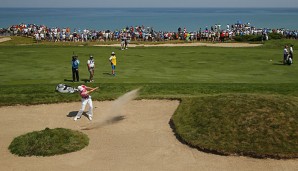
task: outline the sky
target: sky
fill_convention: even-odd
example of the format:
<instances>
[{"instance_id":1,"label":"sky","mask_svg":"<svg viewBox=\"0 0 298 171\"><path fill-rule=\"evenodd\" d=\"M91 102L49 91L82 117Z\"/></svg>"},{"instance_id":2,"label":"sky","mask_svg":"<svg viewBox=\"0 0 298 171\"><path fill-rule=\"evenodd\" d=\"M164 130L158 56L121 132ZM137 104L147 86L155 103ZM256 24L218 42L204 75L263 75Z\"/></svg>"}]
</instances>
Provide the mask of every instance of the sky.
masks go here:
<instances>
[{"instance_id":1,"label":"sky","mask_svg":"<svg viewBox=\"0 0 298 171\"><path fill-rule=\"evenodd\" d=\"M1 0L1 4L0 7L38 7L36 8L43 7L59 7L63 8L68 7L66 8L77 7L82 7L87 8L85 7L105 8L114 7L118 8L123 7L130 7L134 8L139 7L143 8L146 7L170 7L168 8L177 7L221 7L225 8L230 7L242 7L240 8L249 7L293 7L298 8L298 0Z\"/></svg>"}]
</instances>

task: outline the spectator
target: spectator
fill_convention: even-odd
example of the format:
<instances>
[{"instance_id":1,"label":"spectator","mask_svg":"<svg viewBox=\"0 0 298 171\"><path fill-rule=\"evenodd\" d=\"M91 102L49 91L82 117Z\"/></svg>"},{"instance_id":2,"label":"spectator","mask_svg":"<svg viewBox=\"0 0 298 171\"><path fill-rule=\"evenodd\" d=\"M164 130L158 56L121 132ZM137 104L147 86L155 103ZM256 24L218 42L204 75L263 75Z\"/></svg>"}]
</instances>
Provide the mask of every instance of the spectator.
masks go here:
<instances>
[{"instance_id":1,"label":"spectator","mask_svg":"<svg viewBox=\"0 0 298 171\"><path fill-rule=\"evenodd\" d=\"M109 60L111 64L112 70L112 75L115 76L116 74L115 75L116 63L116 59L115 52L112 52L111 57L110 56Z\"/></svg>"},{"instance_id":2,"label":"spectator","mask_svg":"<svg viewBox=\"0 0 298 171\"><path fill-rule=\"evenodd\" d=\"M293 45L290 46L289 55L293 62Z\"/></svg>"},{"instance_id":3,"label":"spectator","mask_svg":"<svg viewBox=\"0 0 298 171\"><path fill-rule=\"evenodd\" d=\"M95 63L92 55L91 54L89 61L88 59L87 64L88 70L90 74L89 82L94 82L94 78L93 80L94 75Z\"/></svg>"},{"instance_id":4,"label":"spectator","mask_svg":"<svg viewBox=\"0 0 298 171\"><path fill-rule=\"evenodd\" d=\"M78 56L74 56L76 55L72 56L72 72L73 82L77 81L78 83L79 81L79 63Z\"/></svg>"},{"instance_id":5,"label":"spectator","mask_svg":"<svg viewBox=\"0 0 298 171\"><path fill-rule=\"evenodd\" d=\"M283 59L283 64L286 64L287 62L288 57L289 53L288 52L288 47L286 44L283 51L283 56L284 54Z\"/></svg>"}]
</instances>

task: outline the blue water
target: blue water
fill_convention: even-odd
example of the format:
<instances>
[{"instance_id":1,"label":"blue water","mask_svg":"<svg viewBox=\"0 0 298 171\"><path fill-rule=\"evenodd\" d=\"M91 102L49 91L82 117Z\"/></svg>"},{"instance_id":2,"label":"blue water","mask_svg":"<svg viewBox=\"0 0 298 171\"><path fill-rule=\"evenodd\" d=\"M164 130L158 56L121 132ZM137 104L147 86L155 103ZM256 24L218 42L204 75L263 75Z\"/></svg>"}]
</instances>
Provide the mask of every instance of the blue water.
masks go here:
<instances>
[{"instance_id":1,"label":"blue water","mask_svg":"<svg viewBox=\"0 0 298 171\"><path fill-rule=\"evenodd\" d=\"M159 31L177 31L178 26L182 28L186 27L188 31L196 31L200 28L204 29L207 25L210 29L210 25L221 24L223 29L228 24L234 24L238 21L244 23L248 23L258 28L270 28L274 29L279 28L285 28L293 30L298 30L298 8L0 8L0 28L6 28L12 25L21 23L43 25L51 27L69 27L72 29L79 29L112 30L120 29L129 26L138 26L143 25L146 27L153 27L154 30Z\"/></svg>"}]
</instances>

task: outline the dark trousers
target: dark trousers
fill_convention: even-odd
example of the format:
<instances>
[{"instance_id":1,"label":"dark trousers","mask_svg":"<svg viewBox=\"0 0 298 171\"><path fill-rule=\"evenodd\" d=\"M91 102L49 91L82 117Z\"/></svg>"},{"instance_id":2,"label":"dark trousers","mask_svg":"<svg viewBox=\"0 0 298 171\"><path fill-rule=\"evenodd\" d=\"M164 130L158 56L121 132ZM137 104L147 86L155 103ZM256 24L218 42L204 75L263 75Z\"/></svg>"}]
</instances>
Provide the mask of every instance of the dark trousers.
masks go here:
<instances>
[{"instance_id":1,"label":"dark trousers","mask_svg":"<svg viewBox=\"0 0 298 171\"><path fill-rule=\"evenodd\" d=\"M79 81L79 70L74 68L72 68L72 73L73 81Z\"/></svg>"}]
</instances>

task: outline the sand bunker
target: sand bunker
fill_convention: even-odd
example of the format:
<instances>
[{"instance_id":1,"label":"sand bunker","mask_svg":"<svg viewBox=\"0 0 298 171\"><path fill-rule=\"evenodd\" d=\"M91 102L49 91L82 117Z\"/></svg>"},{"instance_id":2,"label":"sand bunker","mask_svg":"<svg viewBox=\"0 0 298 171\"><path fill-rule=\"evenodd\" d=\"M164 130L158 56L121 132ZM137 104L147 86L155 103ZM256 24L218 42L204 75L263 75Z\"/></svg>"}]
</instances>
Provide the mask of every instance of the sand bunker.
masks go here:
<instances>
[{"instance_id":1,"label":"sand bunker","mask_svg":"<svg viewBox=\"0 0 298 171\"><path fill-rule=\"evenodd\" d=\"M81 127L91 122L85 116L75 122L73 118L80 107L80 102L44 105L28 106L18 106L0 107L0 113L1 117L0 124L1 133L0 150L0 170L6 171L13 170L47 171L58 170L104 170L117 171L122 170L133 171L146 170L150 171L167 170L176 171L186 170L190 171L205 170L245 170L294 170L298 168L298 160L251 159L253 158L230 156L222 156L204 153L180 143L174 135L169 125L169 120L179 105L179 101L161 100L137 100L127 102L118 115L124 117L114 122L110 122L96 129L86 130L81 130ZM90 137L90 145L80 151L67 154L49 157L19 157L14 155L9 152L8 147L14 137L37 130L44 130L46 127L53 128L59 127L82 131ZM113 106L113 101L108 101L100 102L94 101L94 118L92 122L97 123L102 121L101 117L107 109Z\"/></svg>"}]
</instances>

